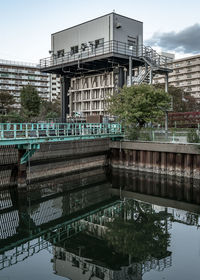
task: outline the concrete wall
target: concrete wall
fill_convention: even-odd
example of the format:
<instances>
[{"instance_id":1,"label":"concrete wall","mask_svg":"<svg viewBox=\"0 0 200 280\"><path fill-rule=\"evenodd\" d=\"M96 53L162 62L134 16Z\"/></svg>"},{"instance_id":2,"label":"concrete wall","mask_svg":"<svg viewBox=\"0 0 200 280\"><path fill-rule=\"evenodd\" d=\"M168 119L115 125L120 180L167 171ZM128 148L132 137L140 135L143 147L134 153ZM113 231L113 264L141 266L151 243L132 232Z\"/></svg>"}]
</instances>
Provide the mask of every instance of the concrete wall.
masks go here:
<instances>
[{"instance_id":1,"label":"concrete wall","mask_svg":"<svg viewBox=\"0 0 200 280\"><path fill-rule=\"evenodd\" d=\"M186 177L200 179L200 152L199 145L185 144L152 143L132 142L110 142L111 153L110 158L110 163L112 167L123 168L133 170L145 171L155 173L173 175Z\"/></svg>"},{"instance_id":2,"label":"concrete wall","mask_svg":"<svg viewBox=\"0 0 200 280\"><path fill-rule=\"evenodd\" d=\"M96 140L90 140L72 141L42 144L40 148L32 157L29 163L22 167L26 169L26 176L25 176L28 181L36 181L66 174L70 172L79 171L86 169L101 167L107 164L108 160L107 156L109 148L109 139L98 139ZM18 155L18 151L13 147L0 147L0 187L8 186L19 183Z\"/></svg>"},{"instance_id":3,"label":"concrete wall","mask_svg":"<svg viewBox=\"0 0 200 280\"><path fill-rule=\"evenodd\" d=\"M107 158L107 152L109 149L109 144L108 139L100 139L96 140L90 140L72 141L56 143L49 143L41 145L40 150L34 154L35 155L31 158L30 167L30 171L27 165L27 179L34 179L38 180L42 178L47 178L51 176L56 176L74 171L92 168L102 166L106 164Z\"/></svg>"}]
</instances>

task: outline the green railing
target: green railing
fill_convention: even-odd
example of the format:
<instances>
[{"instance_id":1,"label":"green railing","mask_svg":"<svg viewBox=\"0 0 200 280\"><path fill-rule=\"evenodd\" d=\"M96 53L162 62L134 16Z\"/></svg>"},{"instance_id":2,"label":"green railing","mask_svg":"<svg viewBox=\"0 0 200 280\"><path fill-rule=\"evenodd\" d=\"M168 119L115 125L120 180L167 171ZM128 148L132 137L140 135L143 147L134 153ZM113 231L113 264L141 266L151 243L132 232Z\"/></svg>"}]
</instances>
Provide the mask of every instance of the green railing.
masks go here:
<instances>
[{"instance_id":1,"label":"green railing","mask_svg":"<svg viewBox=\"0 0 200 280\"><path fill-rule=\"evenodd\" d=\"M118 136L122 135L121 125L117 123L108 124L100 123L0 123L0 145L3 145L9 142L15 144L15 141L20 141L30 143L40 143L46 141L60 141L82 139L86 138L86 139L102 137L109 137Z\"/></svg>"}]
</instances>

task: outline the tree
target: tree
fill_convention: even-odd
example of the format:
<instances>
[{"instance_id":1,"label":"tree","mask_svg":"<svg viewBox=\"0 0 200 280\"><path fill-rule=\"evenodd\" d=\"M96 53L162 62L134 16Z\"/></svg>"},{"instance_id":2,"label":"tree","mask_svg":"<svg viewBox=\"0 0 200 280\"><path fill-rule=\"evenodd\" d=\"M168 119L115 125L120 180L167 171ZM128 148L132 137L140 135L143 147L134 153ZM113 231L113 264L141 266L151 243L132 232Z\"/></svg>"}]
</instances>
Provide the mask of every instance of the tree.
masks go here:
<instances>
[{"instance_id":1,"label":"tree","mask_svg":"<svg viewBox=\"0 0 200 280\"><path fill-rule=\"evenodd\" d=\"M173 86L169 86L168 93L172 96L173 104L173 111L176 112L184 112L199 111L200 106L195 97L194 97L189 93L185 92L182 88L180 88ZM157 84L156 83L155 88L164 89L164 84Z\"/></svg>"},{"instance_id":2,"label":"tree","mask_svg":"<svg viewBox=\"0 0 200 280\"><path fill-rule=\"evenodd\" d=\"M39 116L40 120L53 119L60 117L60 109L61 111L60 99L59 101L58 99L53 102L43 100L41 101L40 112Z\"/></svg>"},{"instance_id":3,"label":"tree","mask_svg":"<svg viewBox=\"0 0 200 280\"><path fill-rule=\"evenodd\" d=\"M114 95L109 97L109 111L112 115L117 116L118 120L127 126L131 125L136 124L140 127L144 126L145 123L152 122L156 121L163 116L165 111L169 108L170 102L170 96L162 89L153 87L152 85L147 85L143 84L141 85L137 85L129 87L123 87L119 93L114 93Z\"/></svg>"},{"instance_id":4,"label":"tree","mask_svg":"<svg viewBox=\"0 0 200 280\"><path fill-rule=\"evenodd\" d=\"M13 95L12 95L6 91L2 91L1 89L0 94L0 115L4 110L7 114L9 112L12 107L11 107L15 102Z\"/></svg>"},{"instance_id":5,"label":"tree","mask_svg":"<svg viewBox=\"0 0 200 280\"><path fill-rule=\"evenodd\" d=\"M24 87L23 88L20 93L21 103L21 107L23 115L27 118L30 119L33 117L34 117L38 116L40 109L41 98L39 96L37 91L34 86L29 85Z\"/></svg>"}]
</instances>

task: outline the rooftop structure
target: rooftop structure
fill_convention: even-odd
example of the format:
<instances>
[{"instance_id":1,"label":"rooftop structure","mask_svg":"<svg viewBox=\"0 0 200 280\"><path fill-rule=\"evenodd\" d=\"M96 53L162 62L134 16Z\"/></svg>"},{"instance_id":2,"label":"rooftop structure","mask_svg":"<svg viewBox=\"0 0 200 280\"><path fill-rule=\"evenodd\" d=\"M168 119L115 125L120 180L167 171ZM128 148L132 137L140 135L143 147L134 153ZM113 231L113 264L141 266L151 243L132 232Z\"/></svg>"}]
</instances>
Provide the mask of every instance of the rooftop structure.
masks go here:
<instances>
[{"instance_id":1,"label":"rooftop structure","mask_svg":"<svg viewBox=\"0 0 200 280\"><path fill-rule=\"evenodd\" d=\"M153 73L167 74L171 71L167 65L171 59L167 57L158 54L151 48L143 45L143 23L138 21L115 13L111 13L92 20L61 31L55 33L51 35L51 56L40 60L40 67L41 71L45 72L58 74L62 76L62 120L65 121L66 114L71 115L76 113L78 107L79 113L83 112L85 107L87 110L86 114L94 113L92 108L97 108L96 113L100 113L105 110L102 106L105 96L98 101L98 105L94 105L92 100L93 92L99 87L97 86L88 88L88 100L84 100L83 95L85 88L87 76L96 75L100 75L103 73L112 73L112 79L108 86L112 88L112 92L116 91L125 84L141 83L148 80L152 83ZM77 91L71 82L72 79L82 77L82 84ZM79 105L72 103L77 93L81 96L81 101ZM87 106L83 102L89 102Z\"/></svg>"}]
</instances>

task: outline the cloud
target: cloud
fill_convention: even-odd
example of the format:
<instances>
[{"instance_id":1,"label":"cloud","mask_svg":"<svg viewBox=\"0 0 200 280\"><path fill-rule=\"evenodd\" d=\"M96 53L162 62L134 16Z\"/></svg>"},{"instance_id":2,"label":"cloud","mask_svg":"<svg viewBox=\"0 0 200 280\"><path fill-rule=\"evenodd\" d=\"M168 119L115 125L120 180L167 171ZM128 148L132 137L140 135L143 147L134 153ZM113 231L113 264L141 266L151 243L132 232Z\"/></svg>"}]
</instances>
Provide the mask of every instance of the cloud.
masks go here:
<instances>
[{"instance_id":1,"label":"cloud","mask_svg":"<svg viewBox=\"0 0 200 280\"><path fill-rule=\"evenodd\" d=\"M171 51L187 53L195 54L200 53L200 24L195 24L193 25L188 27L178 32L159 33L159 32L153 34L152 38L149 38L151 39L145 41L145 45L156 46L160 47L164 50L167 51Z\"/></svg>"}]
</instances>

